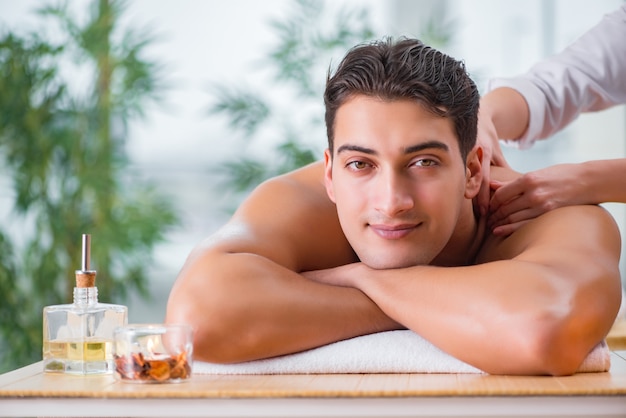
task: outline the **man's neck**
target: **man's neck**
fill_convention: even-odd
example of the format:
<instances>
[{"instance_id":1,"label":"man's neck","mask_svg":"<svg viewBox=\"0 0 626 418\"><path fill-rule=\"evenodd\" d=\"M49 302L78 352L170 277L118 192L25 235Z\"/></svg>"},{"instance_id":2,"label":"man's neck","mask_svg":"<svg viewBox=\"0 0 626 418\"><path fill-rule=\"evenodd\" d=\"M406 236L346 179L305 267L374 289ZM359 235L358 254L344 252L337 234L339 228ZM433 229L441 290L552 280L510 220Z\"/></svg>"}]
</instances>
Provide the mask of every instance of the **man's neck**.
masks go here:
<instances>
[{"instance_id":1,"label":"man's neck","mask_svg":"<svg viewBox=\"0 0 626 418\"><path fill-rule=\"evenodd\" d=\"M478 215L474 213L472 202L468 199L464 204L456 227L448 243L437 257L432 261L432 265L449 267L473 264L475 257L481 246L484 236L484 231L479 230Z\"/></svg>"}]
</instances>

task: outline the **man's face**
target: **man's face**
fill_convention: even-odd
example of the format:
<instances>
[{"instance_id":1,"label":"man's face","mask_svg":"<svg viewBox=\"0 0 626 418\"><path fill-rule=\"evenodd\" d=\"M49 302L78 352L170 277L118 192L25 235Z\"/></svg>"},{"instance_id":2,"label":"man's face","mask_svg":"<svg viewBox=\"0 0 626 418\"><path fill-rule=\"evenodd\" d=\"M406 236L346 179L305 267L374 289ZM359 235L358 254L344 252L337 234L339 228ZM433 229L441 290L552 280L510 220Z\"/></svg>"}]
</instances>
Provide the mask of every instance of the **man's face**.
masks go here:
<instances>
[{"instance_id":1,"label":"man's face","mask_svg":"<svg viewBox=\"0 0 626 418\"><path fill-rule=\"evenodd\" d=\"M356 96L341 106L336 115L334 134L334 154L332 158L326 150L325 182L329 197L336 203L339 219L345 235L362 262L371 267L379 269L398 268L430 263L444 248L455 231L463 208L472 205L467 196L468 172L461 157L453 124L449 119L435 116L414 102L406 100L385 101L365 96Z\"/></svg>"}]
</instances>

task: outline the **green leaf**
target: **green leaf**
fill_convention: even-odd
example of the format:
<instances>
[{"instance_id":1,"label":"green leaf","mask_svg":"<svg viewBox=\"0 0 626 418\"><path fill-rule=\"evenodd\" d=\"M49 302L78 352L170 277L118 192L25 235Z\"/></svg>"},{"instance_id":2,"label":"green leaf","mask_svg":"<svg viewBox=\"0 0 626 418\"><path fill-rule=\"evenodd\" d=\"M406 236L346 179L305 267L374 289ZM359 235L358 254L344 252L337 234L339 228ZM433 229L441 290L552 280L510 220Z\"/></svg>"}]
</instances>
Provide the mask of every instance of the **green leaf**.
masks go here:
<instances>
[{"instance_id":1,"label":"green leaf","mask_svg":"<svg viewBox=\"0 0 626 418\"><path fill-rule=\"evenodd\" d=\"M268 140L267 135L275 135L280 131L284 135L273 150L264 156L242 155L219 166L220 174L225 180L219 184L243 195L267 178L295 169L312 162L316 159L316 155L305 143L318 132L325 132L322 117L302 117L307 123L292 122L293 116L302 113L307 109L321 102L324 88L323 82L327 66L334 54L343 54L355 44L371 39L373 35L367 8L344 8L333 15L322 0L292 0L289 15L283 18L270 20L269 27L274 33L276 41L269 51L255 63L255 68L269 69L273 78L266 83L273 88L282 87L287 93L281 103L271 104L249 89L220 84L213 92L216 99L210 114L226 117L230 128L236 133L241 134L248 144ZM325 141L318 136L317 141Z\"/></svg>"},{"instance_id":2,"label":"green leaf","mask_svg":"<svg viewBox=\"0 0 626 418\"><path fill-rule=\"evenodd\" d=\"M258 95L252 92L234 88L230 88L222 86L217 86L214 88L216 100L210 110L210 114L223 114L227 117L229 126L236 131L241 131L244 135L248 137L255 134L260 125L266 121L270 115L270 109L263 99Z\"/></svg>"},{"instance_id":3,"label":"green leaf","mask_svg":"<svg viewBox=\"0 0 626 418\"><path fill-rule=\"evenodd\" d=\"M22 37L9 33L0 39L0 159L11 182L14 199L14 214L0 225L0 290L6 303L0 304L0 368L12 367L41 358L42 319L41 311L44 306L71 302L81 249L80 234L89 233L93 236L92 261L98 272L99 300L120 303L134 292L147 296L147 268L151 265L154 246L165 239L166 232L177 225L178 217L169 199L129 170L125 148L127 124L131 118L139 117L145 104L158 98L161 85L158 63L143 59L143 52L152 40L150 33L132 30L115 37L124 8L124 2L109 0L93 0L91 4L91 15L83 25L70 15L65 5L44 7L40 13L42 18L60 23L66 37L63 46L52 45L33 32ZM57 63L71 61L93 75L89 94L70 93L67 80L57 70ZM18 238L4 232L11 221L23 224Z\"/></svg>"}]
</instances>

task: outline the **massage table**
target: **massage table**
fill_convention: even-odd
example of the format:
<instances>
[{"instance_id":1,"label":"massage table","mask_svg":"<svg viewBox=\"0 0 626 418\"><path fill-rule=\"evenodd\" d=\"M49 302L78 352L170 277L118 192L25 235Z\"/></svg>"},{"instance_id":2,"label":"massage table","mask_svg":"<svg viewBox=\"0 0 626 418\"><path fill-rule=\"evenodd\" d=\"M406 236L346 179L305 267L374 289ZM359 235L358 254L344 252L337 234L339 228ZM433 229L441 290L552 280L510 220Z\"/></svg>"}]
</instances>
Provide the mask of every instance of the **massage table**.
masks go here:
<instances>
[{"instance_id":1,"label":"massage table","mask_svg":"<svg viewBox=\"0 0 626 418\"><path fill-rule=\"evenodd\" d=\"M616 336L609 333L610 371L598 373L583 373L562 377L500 376L470 373L279 374L269 375L194 374L188 382L173 384L130 384L117 381L113 375L79 376L44 374L41 362L0 375L0 417L31 416L53 416L196 417L497 417L626 417L626 352L623 345L626 341L626 324Z\"/></svg>"}]
</instances>

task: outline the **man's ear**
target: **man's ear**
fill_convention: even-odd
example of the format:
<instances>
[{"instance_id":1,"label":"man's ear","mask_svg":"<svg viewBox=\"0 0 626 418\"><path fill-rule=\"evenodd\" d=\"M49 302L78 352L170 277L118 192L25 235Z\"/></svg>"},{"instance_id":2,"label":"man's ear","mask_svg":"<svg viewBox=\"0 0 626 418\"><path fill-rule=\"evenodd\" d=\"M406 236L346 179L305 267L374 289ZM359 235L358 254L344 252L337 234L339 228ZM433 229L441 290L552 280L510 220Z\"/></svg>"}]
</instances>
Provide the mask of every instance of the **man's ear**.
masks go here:
<instances>
[{"instance_id":1,"label":"man's ear","mask_svg":"<svg viewBox=\"0 0 626 418\"><path fill-rule=\"evenodd\" d=\"M335 202L334 192L332 178L332 160L331 151L327 148L324 153L324 165L325 163L324 181L325 185L327 194L331 201Z\"/></svg>"},{"instance_id":2,"label":"man's ear","mask_svg":"<svg viewBox=\"0 0 626 418\"><path fill-rule=\"evenodd\" d=\"M483 148L477 143L472 150L468 154L466 161L466 173L465 198L472 199L477 196L481 186L483 176L482 171Z\"/></svg>"}]
</instances>

